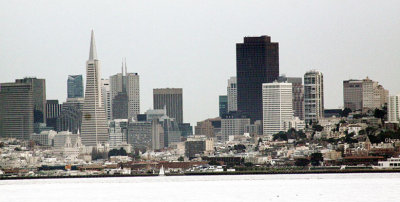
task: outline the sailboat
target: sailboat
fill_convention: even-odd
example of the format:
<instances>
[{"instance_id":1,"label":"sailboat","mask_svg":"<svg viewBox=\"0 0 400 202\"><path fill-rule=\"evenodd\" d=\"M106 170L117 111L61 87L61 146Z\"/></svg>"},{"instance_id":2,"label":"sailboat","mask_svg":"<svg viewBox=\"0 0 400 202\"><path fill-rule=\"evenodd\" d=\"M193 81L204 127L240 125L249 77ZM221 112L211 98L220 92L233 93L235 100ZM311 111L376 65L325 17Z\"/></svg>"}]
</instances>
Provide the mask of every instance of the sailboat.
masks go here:
<instances>
[{"instance_id":1,"label":"sailboat","mask_svg":"<svg viewBox=\"0 0 400 202\"><path fill-rule=\"evenodd\" d=\"M162 165L159 172L159 176L165 176L165 173L163 165Z\"/></svg>"}]
</instances>

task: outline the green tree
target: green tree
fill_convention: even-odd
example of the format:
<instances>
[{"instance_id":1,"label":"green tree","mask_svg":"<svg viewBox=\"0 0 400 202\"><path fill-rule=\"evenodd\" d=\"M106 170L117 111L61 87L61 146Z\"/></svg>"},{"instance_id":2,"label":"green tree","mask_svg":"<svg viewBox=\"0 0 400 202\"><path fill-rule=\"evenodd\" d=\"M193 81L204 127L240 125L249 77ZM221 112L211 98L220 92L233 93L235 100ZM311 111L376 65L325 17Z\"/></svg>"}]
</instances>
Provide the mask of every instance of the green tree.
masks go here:
<instances>
[{"instance_id":1,"label":"green tree","mask_svg":"<svg viewBox=\"0 0 400 202\"><path fill-rule=\"evenodd\" d=\"M180 162L184 161L184 157L182 156L181 155L178 159L178 161L182 161Z\"/></svg>"},{"instance_id":2,"label":"green tree","mask_svg":"<svg viewBox=\"0 0 400 202\"><path fill-rule=\"evenodd\" d=\"M296 158L295 165L300 167L304 167L308 165L309 165L310 162L311 161L306 158L298 158L297 160Z\"/></svg>"},{"instance_id":3,"label":"green tree","mask_svg":"<svg viewBox=\"0 0 400 202\"><path fill-rule=\"evenodd\" d=\"M310 161L313 166L319 166L321 161L323 161L323 157L322 153L315 153L311 154L311 156Z\"/></svg>"},{"instance_id":4,"label":"green tree","mask_svg":"<svg viewBox=\"0 0 400 202\"><path fill-rule=\"evenodd\" d=\"M349 108L346 108L340 112L341 117L348 117L348 115L353 111Z\"/></svg>"}]
</instances>

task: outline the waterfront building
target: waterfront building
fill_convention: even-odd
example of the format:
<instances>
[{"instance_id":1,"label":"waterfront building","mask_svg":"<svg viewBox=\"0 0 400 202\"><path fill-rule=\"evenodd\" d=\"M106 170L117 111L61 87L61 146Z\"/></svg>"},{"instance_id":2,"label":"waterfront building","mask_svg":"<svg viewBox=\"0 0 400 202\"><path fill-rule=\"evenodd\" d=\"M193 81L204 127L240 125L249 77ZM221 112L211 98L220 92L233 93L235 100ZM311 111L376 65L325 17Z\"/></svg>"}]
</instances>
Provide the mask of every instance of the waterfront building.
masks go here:
<instances>
[{"instance_id":1,"label":"waterfront building","mask_svg":"<svg viewBox=\"0 0 400 202\"><path fill-rule=\"evenodd\" d=\"M46 123L46 86L45 79L41 79L26 77L28 78L18 79L17 78L16 83L24 83L31 84L33 93L34 111L34 123L38 123L38 122L42 123Z\"/></svg>"},{"instance_id":2,"label":"waterfront building","mask_svg":"<svg viewBox=\"0 0 400 202\"><path fill-rule=\"evenodd\" d=\"M396 96L391 96L389 97L388 110L388 122L391 123L399 123L400 121L400 95L394 95Z\"/></svg>"},{"instance_id":3,"label":"waterfront building","mask_svg":"<svg viewBox=\"0 0 400 202\"><path fill-rule=\"evenodd\" d=\"M295 117L299 117L299 119L304 120L304 88L301 77L291 77L281 76L278 78L278 82L284 82L291 83L292 85L292 104L294 115Z\"/></svg>"},{"instance_id":4,"label":"waterfront building","mask_svg":"<svg viewBox=\"0 0 400 202\"><path fill-rule=\"evenodd\" d=\"M292 83L281 83L275 82L273 83L267 83L263 84L262 88L263 100L263 134L266 135L271 136L285 130L284 126L285 121L293 120L292 95Z\"/></svg>"},{"instance_id":5,"label":"waterfront building","mask_svg":"<svg viewBox=\"0 0 400 202\"><path fill-rule=\"evenodd\" d=\"M182 88L162 88L158 89L153 89L153 108L156 109L162 109L166 108L166 112L167 116L168 116L175 119L178 123L183 123L183 109L182 92L183 92Z\"/></svg>"},{"instance_id":6,"label":"waterfront building","mask_svg":"<svg viewBox=\"0 0 400 202\"><path fill-rule=\"evenodd\" d=\"M261 36L259 37L244 37L244 43L236 43L236 50L237 74L237 107L238 111L249 116L252 122L258 120L262 120L263 115L262 112L262 83L269 83L275 81L279 75L279 44L275 42L271 42L271 38L268 36Z\"/></svg>"},{"instance_id":7,"label":"waterfront building","mask_svg":"<svg viewBox=\"0 0 400 202\"><path fill-rule=\"evenodd\" d=\"M47 100L46 103L46 123L48 127L52 127L54 131L55 130L57 129L57 120L59 117L61 112L62 106L63 105L58 103L60 102L57 100Z\"/></svg>"},{"instance_id":8,"label":"waterfront building","mask_svg":"<svg viewBox=\"0 0 400 202\"><path fill-rule=\"evenodd\" d=\"M105 109L106 115L107 120L112 120L113 116L112 115L111 95L110 84L109 79L101 79L101 91L102 95L103 103Z\"/></svg>"},{"instance_id":9,"label":"waterfront building","mask_svg":"<svg viewBox=\"0 0 400 202\"><path fill-rule=\"evenodd\" d=\"M108 129L106 121L106 116L102 98L101 93L101 85L100 64L97 55L95 43L94 34L92 30L89 58L87 62L87 76L85 96L84 104L82 112L82 120L81 133L82 143L86 146L95 146L108 142Z\"/></svg>"},{"instance_id":10,"label":"waterfront building","mask_svg":"<svg viewBox=\"0 0 400 202\"><path fill-rule=\"evenodd\" d=\"M235 111L237 111L237 81L236 77L230 77L230 79L228 79L227 93L228 105L228 112Z\"/></svg>"},{"instance_id":11,"label":"waterfront building","mask_svg":"<svg viewBox=\"0 0 400 202\"><path fill-rule=\"evenodd\" d=\"M225 95L220 95L219 98L219 116L222 117L224 115L228 113L228 97Z\"/></svg>"},{"instance_id":12,"label":"waterfront building","mask_svg":"<svg viewBox=\"0 0 400 202\"><path fill-rule=\"evenodd\" d=\"M317 123L320 119L324 117L324 93L323 74L316 70L312 70L305 73L304 78L304 100L305 118L306 124Z\"/></svg>"},{"instance_id":13,"label":"waterfront building","mask_svg":"<svg viewBox=\"0 0 400 202\"><path fill-rule=\"evenodd\" d=\"M5 138L12 138L23 139L28 140L33 132L34 128L34 100L32 83L25 83L1 83L0 86L0 137Z\"/></svg>"},{"instance_id":14,"label":"waterfront building","mask_svg":"<svg viewBox=\"0 0 400 202\"><path fill-rule=\"evenodd\" d=\"M83 79L82 75L70 75L68 76L67 85L67 98L82 98L84 97L83 90Z\"/></svg>"},{"instance_id":15,"label":"waterfront building","mask_svg":"<svg viewBox=\"0 0 400 202\"><path fill-rule=\"evenodd\" d=\"M243 135L245 131L245 127L250 124L250 117L249 119L246 115L238 114L240 113L231 112L231 113L224 115L221 119L221 139L216 138L218 141L225 142L229 140L229 136L238 135Z\"/></svg>"}]
</instances>

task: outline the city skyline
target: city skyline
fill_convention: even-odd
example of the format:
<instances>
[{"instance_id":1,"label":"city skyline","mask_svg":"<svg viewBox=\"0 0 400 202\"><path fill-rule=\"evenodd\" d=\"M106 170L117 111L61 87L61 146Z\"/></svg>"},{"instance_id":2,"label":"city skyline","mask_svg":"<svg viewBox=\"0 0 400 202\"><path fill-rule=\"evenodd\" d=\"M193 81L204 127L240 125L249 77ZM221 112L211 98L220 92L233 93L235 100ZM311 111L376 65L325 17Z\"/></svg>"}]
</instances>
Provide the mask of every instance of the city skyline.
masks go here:
<instances>
[{"instance_id":1,"label":"city skyline","mask_svg":"<svg viewBox=\"0 0 400 202\"><path fill-rule=\"evenodd\" d=\"M157 16L146 11L159 11L159 8L151 8L146 5L138 5L145 11L137 10L137 14L127 12L121 8L121 4L116 5L118 9L122 9L120 22L114 26L109 23L117 19L104 17L92 10L86 14L92 20L86 20L75 29L72 24L79 16L65 19L61 13L54 17L63 21L74 32L59 33L48 28L52 23L47 23L44 16L53 12L45 9L45 14L35 14L30 11L25 11L29 6L18 7L15 18L21 27L11 27L9 21L14 7L10 8L6 5L1 7L3 17L0 24L6 29L0 37L0 42L4 45L0 50L4 55L0 56L0 64L6 73L0 76L1 82L10 82L17 78L34 77L46 79L48 99L58 99L61 103L65 101L67 94L66 82L68 75L85 74L83 66L87 56L87 34L92 27L96 32L103 65L102 70L102 79L119 72L121 58L126 57L131 70L141 75L141 113L152 107L152 88L184 88L184 119L193 124L198 121L218 116L218 95L226 94L226 80L235 75L235 44L241 42L244 36L270 35L280 46L280 73L295 77L302 77L307 70L316 69L324 74L325 90L325 108L336 108L343 105L342 81L349 79L362 79L368 76L383 85L393 95L399 94L400 90L396 76L399 75L399 61L394 58L399 52L399 40L395 37L400 30L395 25L399 16L393 4L386 2L378 6L370 2L364 7L356 7L357 3L326 3L322 6L333 6L325 15L320 9L314 14L305 14L303 5L288 5L284 3L272 4L280 8L287 7L286 11L292 11L298 7L300 11L277 25L267 17L282 17L279 13L263 14L255 6L263 4L259 2L254 5L243 4L246 8L255 9L254 14L237 23L247 25L241 30L232 27L236 18L229 20L222 14L217 16L217 22L213 25L204 24L200 17L204 13L216 11L207 7L204 12L193 10L198 4L183 3L194 13L188 19L197 19L201 27L197 29L185 24L187 20L178 20L177 25L169 29L168 24ZM149 22L155 22L153 29L162 31L169 40L162 36L140 42L147 30L148 37L157 36L148 28L141 31L147 24L144 17L148 14L151 18ZM179 8L178 4L172 4L161 15L174 14L165 20L176 20L186 12L181 11L173 14L172 10ZM291 24L299 21L292 18L299 16L300 20L309 19L307 27L290 29ZM31 25L25 24L29 16L36 20L42 20L43 24ZM229 33L217 28L217 25L228 21ZM346 8L352 9L354 14L340 16ZM211 45L215 50L208 54L205 48ZM248 23L261 15L261 22ZM226 9L240 11L235 4ZM131 17L139 20L134 23L126 23ZM310 19L319 16L326 18L320 21ZM318 25L319 30L308 30L314 25ZM66 12L73 10L71 5L66 5ZM193 36L193 29L203 31ZM217 8L222 8L222 3L215 3ZM197 96L200 92L204 93L200 100ZM213 27L217 30L203 32ZM175 78L178 73L185 76ZM34 31L27 34L21 31ZM105 6L101 2L97 7ZM52 71L56 65L58 71ZM111 32L107 28L116 29ZM132 29L124 28L131 25ZM90 5L81 5L85 8ZM177 43L176 47L170 44ZM391 20L385 21L389 16Z\"/></svg>"}]
</instances>

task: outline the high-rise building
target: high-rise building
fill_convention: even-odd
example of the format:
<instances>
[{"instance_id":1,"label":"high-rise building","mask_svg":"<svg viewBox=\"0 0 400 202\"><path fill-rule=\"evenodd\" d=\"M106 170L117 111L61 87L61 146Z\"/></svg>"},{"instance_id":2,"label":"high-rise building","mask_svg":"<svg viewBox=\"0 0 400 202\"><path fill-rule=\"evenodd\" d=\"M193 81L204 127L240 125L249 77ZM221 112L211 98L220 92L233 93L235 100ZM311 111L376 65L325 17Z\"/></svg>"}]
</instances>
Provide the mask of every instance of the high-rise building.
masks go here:
<instances>
[{"instance_id":1,"label":"high-rise building","mask_svg":"<svg viewBox=\"0 0 400 202\"><path fill-rule=\"evenodd\" d=\"M240 43L236 44L237 79L237 107L239 112L246 114L250 117L251 121L262 120L262 83L269 83L275 81L279 75L279 44L275 42L271 42L270 36L262 36L258 37L244 37L244 43Z\"/></svg>"},{"instance_id":2,"label":"high-rise building","mask_svg":"<svg viewBox=\"0 0 400 202\"><path fill-rule=\"evenodd\" d=\"M24 78L22 79L18 79L17 78L16 83L27 83L31 84L33 92L34 110L34 123L45 123L46 121L46 86L45 79L29 78Z\"/></svg>"},{"instance_id":3,"label":"high-rise building","mask_svg":"<svg viewBox=\"0 0 400 202\"><path fill-rule=\"evenodd\" d=\"M75 134L79 133L81 131L82 119L82 113L84 102L84 98L82 97L78 97L76 98L67 98L66 103L65 101L62 105L60 114L57 120L57 131L70 131Z\"/></svg>"},{"instance_id":4,"label":"high-rise building","mask_svg":"<svg viewBox=\"0 0 400 202\"><path fill-rule=\"evenodd\" d=\"M153 108L156 109L163 109L165 106L167 111L167 116L171 117L169 118L174 118L177 122L178 123L183 123L183 109L182 92L182 88L164 88L162 89L153 89Z\"/></svg>"},{"instance_id":5,"label":"high-rise building","mask_svg":"<svg viewBox=\"0 0 400 202\"><path fill-rule=\"evenodd\" d=\"M112 147L120 145L123 143L127 143L128 129L128 120L126 119L116 119L109 121L109 142Z\"/></svg>"},{"instance_id":6,"label":"high-rise building","mask_svg":"<svg viewBox=\"0 0 400 202\"><path fill-rule=\"evenodd\" d=\"M271 136L280 132L284 130L285 122L293 119L293 110L292 106L293 102L292 95L292 83L281 83L276 82L272 83L267 83L263 84L263 134L266 135Z\"/></svg>"},{"instance_id":7,"label":"high-rise building","mask_svg":"<svg viewBox=\"0 0 400 202\"><path fill-rule=\"evenodd\" d=\"M306 124L314 123L318 122L321 118L324 118L324 101L323 74L320 72L315 70L311 70L311 71L306 72L304 76L304 98L305 120Z\"/></svg>"},{"instance_id":8,"label":"high-rise building","mask_svg":"<svg viewBox=\"0 0 400 202\"><path fill-rule=\"evenodd\" d=\"M197 122L197 124L195 127L195 135L204 135L208 138L212 138L217 136L217 134L221 132L221 117L219 117L215 118L207 119L203 121Z\"/></svg>"},{"instance_id":9,"label":"high-rise building","mask_svg":"<svg viewBox=\"0 0 400 202\"><path fill-rule=\"evenodd\" d=\"M400 121L400 95L394 95L396 96L391 96L389 97L388 110L388 122L391 123L399 123Z\"/></svg>"},{"instance_id":10,"label":"high-rise building","mask_svg":"<svg viewBox=\"0 0 400 202\"><path fill-rule=\"evenodd\" d=\"M152 148L152 125L151 121L135 121L133 122L129 122L128 131L128 143L132 146L134 150L139 150L143 152L147 150L153 149Z\"/></svg>"},{"instance_id":11,"label":"high-rise building","mask_svg":"<svg viewBox=\"0 0 400 202\"><path fill-rule=\"evenodd\" d=\"M164 146L164 131L162 125L160 124L158 119L155 119L151 121L152 137L152 149L154 150L158 150L163 148Z\"/></svg>"},{"instance_id":12,"label":"high-rise building","mask_svg":"<svg viewBox=\"0 0 400 202\"><path fill-rule=\"evenodd\" d=\"M227 93L228 99L228 112L235 111L237 111L237 81L236 77L230 77L232 78L228 79Z\"/></svg>"},{"instance_id":13,"label":"high-rise building","mask_svg":"<svg viewBox=\"0 0 400 202\"><path fill-rule=\"evenodd\" d=\"M278 82L284 82L291 83L292 85L292 106L293 108L294 116L299 118L300 120L304 120L304 87L302 83L302 78L300 77L291 77L281 76L278 78Z\"/></svg>"},{"instance_id":14,"label":"high-rise building","mask_svg":"<svg viewBox=\"0 0 400 202\"><path fill-rule=\"evenodd\" d=\"M17 82L15 83L1 83L0 86L0 137L5 138L13 138L29 140L30 136L34 130L34 103L33 88L32 83L25 83Z\"/></svg>"},{"instance_id":15,"label":"high-rise building","mask_svg":"<svg viewBox=\"0 0 400 202\"><path fill-rule=\"evenodd\" d=\"M343 95L344 107L352 110L353 111L357 111L362 110L364 111L369 110L373 110L376 108L380 108L388 103L389 92L385 89L376 81L372 80L368 78L361 80L347 80L343 81Z\"/></svg>"},{"instance_id":16,"label":"high-rise building","mask_svg":"<svg viewBox=\"0 0 400 202\"><path fill-rule=\"evenodd\" d=\"M87 72L86 78L87 78L84 104L82 112L82 120L81 133L82 143L86 146L97 146L97 144L107 143L109 137L107 124L106 119L106 115L102 98L101 93L101 85L100 64L97 55L94 36L94 32L92 30L91 37L90 52L86 70Z\"/></svg>"},{"instance_id":17,"label":"high-rise building","mask_svg":"<svg viewBox=\"0 0 400 202\"><path fill-rule=\"evenodd\" d=\"M107 120L112 120L112 110L111 99L111 95L110 84L109 79L101 79L101 89L103 102L106 113L106 116Z\"/></svg>"},{"instance_id":18,"label":"high-rise building","mask_svg":"<svg viewBox=\"0 0 400 202\"><path fill-rule=\"evenodd\" d=\"M221 117L226 114L228 113L228 97L225 95L220 95L219 98L219 117Z\"/></svg>"},{"instance_id":19,"label":"high-rise building","mask_svg":"<svg viewBox=\"0 0 400 202\"><path fill-rule=\"evenodd\" d=\"M114 116L118 118L123 118L136 119L138 114L140 114L140 96L139 75L136 73L127 73L126 61L125 64L122 64L122 72L114 75L110 76L111 96L112 108L116 108L120 111L126 111L126 115L119 113ZM114 104L114 101L118 103ZM121 102L127 102L126 104ZM125 68L125 73L124 70L124 66Z\"/></svg>"},{"instance_id":20,"label":"high-rise building","mask_svg":"<svg viewBox=\"0 0 400 202\"><path fill-rule=\"evenodd\" d=\"M58 100L47 100L46 105L46 123L48 127L52 127L54 131L57 127L57 119L59 118L62 107Z\"/></svg>"},{"instance_id":21,"label":"high-rise building","mask_svg":"<svg viewBox=\"0 0 400 202\"><path fill-rule=\"evenodd\" d=\"M67 90L68 98L80 98L84 96L83 91L83 80L82 75L70 75L68 76L67 85Z\"/></svg>"},{"instance_id":22,"label":"high-rise building","mask_svg":"<svg viewBox=\"0 0 400 202\"><path fill-rule=\"evenodd\" d=\"M217 139L220 141L225 142L229 140L229 136L239 135L243 135L245 131L246 126L250 124L250 119L246 115L242 115L238 113L234 112L232 113L226 114L222 117L221 118L221 136L220 140L217 136Z\"/></svg>"}]
</instances>

